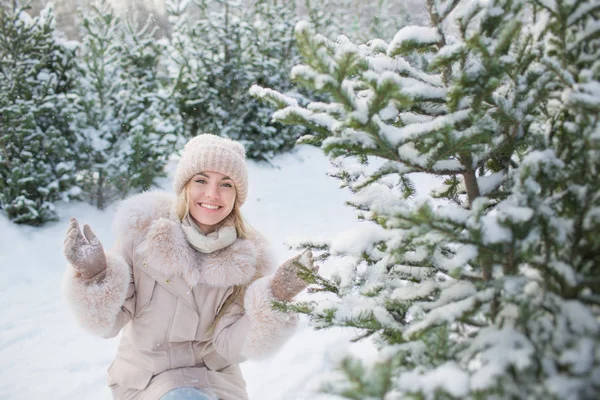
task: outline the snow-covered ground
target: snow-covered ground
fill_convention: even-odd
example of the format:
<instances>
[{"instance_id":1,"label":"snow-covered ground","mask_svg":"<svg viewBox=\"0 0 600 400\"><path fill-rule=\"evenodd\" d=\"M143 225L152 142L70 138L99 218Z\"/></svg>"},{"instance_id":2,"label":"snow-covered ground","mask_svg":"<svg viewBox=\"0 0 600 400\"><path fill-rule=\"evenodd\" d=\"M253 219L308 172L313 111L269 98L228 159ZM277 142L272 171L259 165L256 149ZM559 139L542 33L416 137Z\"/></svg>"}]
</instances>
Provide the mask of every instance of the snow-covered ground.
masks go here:
<instances>
[{"instance_id":1,"label":"snow-covered ground","mask_svg":"<svg viewBox=\"0 0 600 400\"><path fill-rule=\"evenodd\" d=\"M2 309L0 320L0 400L42 399L49 400L91 400L110 399L110 393L106 385L106 370L115 355L118 338L107 340L92 336L78 327L62 297L60 286L66 263L62 254L62 244L69 217L73 216L90 225L108 248L113 239L111 224L115 206L102 212L84 203L59 204L60 221L38 228L13 225L0 216L0 302ZM247 220L265 234L272 244L277 260L282 261L296 253L287 249L284 242L301 238L311 238L334 235L339 232L359 226L352 209L344 204L350 194L338 188L338 182L325 174L330 165L319 149L302 146L294 153L277 157L271 166L249 162L251 184L249 198L242 210ZM356 332L340 329L313 331L304 317L298 332L279 353L267 359L245 362L242 366L251 399L315 399L319 397L311 393L320 378L330 370L342 352L349 347L348 341ZM160 187L170 191L175 163L169 165L170 177L160 181ZM369 345L361 344L356 347L362 352L370 351Z\"/></svg>"}]
</instances>

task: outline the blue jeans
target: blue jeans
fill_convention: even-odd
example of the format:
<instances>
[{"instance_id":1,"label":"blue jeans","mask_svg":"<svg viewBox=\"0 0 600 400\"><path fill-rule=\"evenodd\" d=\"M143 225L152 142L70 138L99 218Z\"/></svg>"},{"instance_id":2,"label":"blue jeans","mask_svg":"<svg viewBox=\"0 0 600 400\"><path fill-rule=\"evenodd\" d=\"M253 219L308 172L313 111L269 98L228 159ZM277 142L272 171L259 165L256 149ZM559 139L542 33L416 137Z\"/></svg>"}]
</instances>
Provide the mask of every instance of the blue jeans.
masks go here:
<instances>
[{"instance_id":1,"label":"blue jeans","mask_svg":"<svg viewBox=\"0 0 600 400\"><path fill-rule=\"evenodd\" d=\"M192 387L181 387L169 391L160 398L160 400L219 400L213 395L205 392L199 389Z\"/></svg>"}]
</instances>

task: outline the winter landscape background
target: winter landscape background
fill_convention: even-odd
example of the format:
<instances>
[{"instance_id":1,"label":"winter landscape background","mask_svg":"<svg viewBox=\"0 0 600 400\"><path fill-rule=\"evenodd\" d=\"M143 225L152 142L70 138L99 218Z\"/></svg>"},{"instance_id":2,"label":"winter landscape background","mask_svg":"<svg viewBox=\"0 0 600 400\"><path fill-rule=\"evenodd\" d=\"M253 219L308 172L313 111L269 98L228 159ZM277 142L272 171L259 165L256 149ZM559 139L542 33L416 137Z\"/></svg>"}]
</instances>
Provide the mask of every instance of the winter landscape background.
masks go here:
<instances>
[{"instance_id":1,"label":"winter landscape background","mask_svg":"<svg viewBox=\"0 0 600 400\"><path fill-rule=\"evenodd\" d=\"M304 275L312 287L294 303L273 304L280 310L302 314L301 328L276 356L243 364L251 399L566 399L583 400L600 398L600 43L600 0L427 0L411 2L339 0L283 1L168 0L149 3L90 0L57 3L56 13L39 0L30 14L20 9L16 0L0 0L0 262L4 268L0 280L0 398L106 399L105 372L114 354L116 340L99 340L79 330L60 296L60 282L65 266L61 250L66 222L72 215L91 225L107 246L112 242L111 219L120 199L142 190L170 189L178 151L188 138L207 131L241 141L249 158L251 186L245 215L271 242L278 262L305 248L312 249L322 266L320 276ZM150 9L159 12L146 22Z\"/></svg>"}]
</instances>

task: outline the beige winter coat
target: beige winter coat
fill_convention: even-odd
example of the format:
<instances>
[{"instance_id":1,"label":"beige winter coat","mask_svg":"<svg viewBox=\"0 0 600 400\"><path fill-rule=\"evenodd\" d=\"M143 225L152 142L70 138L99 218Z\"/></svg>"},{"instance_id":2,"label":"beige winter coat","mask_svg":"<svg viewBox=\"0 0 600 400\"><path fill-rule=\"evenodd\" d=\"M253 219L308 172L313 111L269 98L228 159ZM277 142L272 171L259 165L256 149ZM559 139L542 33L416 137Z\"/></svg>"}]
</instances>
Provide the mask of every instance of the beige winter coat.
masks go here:
<instances>
[{"instance_id":1,"label":"beige winter coat","mask_svg":"<svg viewBox=\"0 0 600 400\"><path fill-rule=\"evenodd\" d=\"M199 253L189 246L173 210L174 196L160 192L149 192L129 198L122 203L115 217L117 244L112 252L107 252L107 275L100 283L88 284L74 274L74 268L68 268L64 282L65 295L78 320L87 330L106 338L114 337L122 330L117 356L108 371L108 382L116 400L156 400L173 388L187 386L209 389L221 399L228 400L248 399L238 363L249 357L258 356L274 350L292 333L297 318L272 310L272 296L269 286L271 267L264 240L255 232L247 239L238 239L228 247L210 254ZM233 285L248 285L245 297L229 307L211 334L209 328L221 306L233 290Z\"/></svg>"}]
</instances>

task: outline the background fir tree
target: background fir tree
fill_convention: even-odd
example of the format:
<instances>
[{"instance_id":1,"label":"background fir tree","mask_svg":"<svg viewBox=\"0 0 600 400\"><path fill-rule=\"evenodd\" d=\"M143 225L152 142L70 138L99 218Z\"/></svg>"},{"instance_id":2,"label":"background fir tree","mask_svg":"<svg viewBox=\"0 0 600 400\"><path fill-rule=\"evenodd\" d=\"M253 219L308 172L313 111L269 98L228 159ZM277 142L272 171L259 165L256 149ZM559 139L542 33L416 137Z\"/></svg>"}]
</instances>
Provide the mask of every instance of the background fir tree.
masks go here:
<instances>
[{"instance_id":1,"label":"background fir tree","mask_svg":"<svg viewBox=\"0 0 600 400\"><path fill-rule=\"evenodd\" d=\"M110 7L102 1L82 10L81 19L81 29L80 72L76 90L78 94L77 105L76 124L81 141L80 148L85 167L81 175L82 185L90 201L95 203L101 210L117 196L117 181L114 169L119 167L118 161L114 159L122 131L118 113L120 99L118 94L123 88L119 64L120 56L117 27L120 22Z\"/></svg>"},{"instance_id":2,"label":"background fir tree","mask_svg":"<svg viewBox=\"0 0 600 400\"><path fill-rule=\"evenodd\" d=\"M23 7L12 1L2 1L0 5L0 207L11 221L36 225L56 218L53 202L61 199L66 200L77 196L79 190L75 183L76 165L74 152L71 145L76 135L70 127L72 109L70 105L69 97L75 77L75 47L58 37L55 29L52 8L45 8L38 18L31 19Z\"/></svg>"},{"instance_id":3,"label":"background fir tree","mask_svg":"<svg viewBox=\"0 0 600 400\"><path fill-rule=\"evenodd\" d=\"M301 140L319 146L332 157L336 175L355 195L352 204L366 224L361 233L319 243L308 241L301 246L321 250L321 260L337 256L344 267L328 278L305 275L327 299L282 307L309 314L316 328L341 326L357 328L380 348L379 359L369 365L348 357L326 390L346 398L521 398L592 399L600 396L600 296L599 275L600 181L596 178L600 163L600 39L599 2L493 0L483 2L427 1L431 25L401 28L390 43L375 39L360 47L341 37L335 44L314 33L306 23L297 24L297 40L306 64L293 67L292 76L306 86L329 93L335 100L329 103L313 102L306 107L276 91L255 86L251 91L282 108L273 117L280 122L305 125L317 133ZM414 172L443 178L443 184L426 199L415 199Z\"/></svg>"},{"instance_id":4,"label":"background fir tree","mask_svg":"<svg viewBox=\"0 0 600 400\"><path fill-rule=\"evenodd\" d=\"M154 25L149 19L140 31L135 28L139 25L134 21L128 21L121 34L122 54L120 61L125 90L119 94L125 102L121 106L122 129L127 133L127 144L122 150L119 155L127 167L127 175L121 177L120 196L124 197L129 193L151 188L158 177L165 177L164 168L178 141L183 135L183 125L175 101L171 95L168 73L163 67L162 62L167 45L162 41L156 41L154 32L157 27L149 28Z\"/></svg>"},{"instance_id":5,"label":"background fir tree","mask_svg":"<svg viewBox=\"0 0 600 400\"><path fill-rule=\"evenodd\" d=\"M81 171L82 186L92 202L101 209L111 202L133 192L150 189L157 177L164 176L163 168L175 145L181 126L166 88L167 78L163 77L159 62L164 48L152 38L152 31L144 27L139 33L134 28L136 24L125 24L103 0L82 11L82 37L80 71L77 89L77 106L76 123L80 139L80 152L85 158L85 169Z\"/></svg>"},{"instance_id":6,"label":"background fir tree","mask_svg":"<svg viewBox=\"0 0 600 400\"><path fill-rule=\"evenodd\" d=\"M291 148L303 129L270 122L271 108L254 100L247 92L254 83L272 86L284 92L290 90L292 86L287 72L299 59L293 44L294 9L293 2L258 1L249 5L227 1L208 1L188 2L174 1L167 4L172 26L170 67L174 83L174 95L177 99L182 117L185 122L185 136L192 137L203 132L209 132L237 140L244 144L249 158L260 159L269 159L276 153ZM193 20L187 18L194 6L199 16Z\"/></svg>"}]
</instances>

